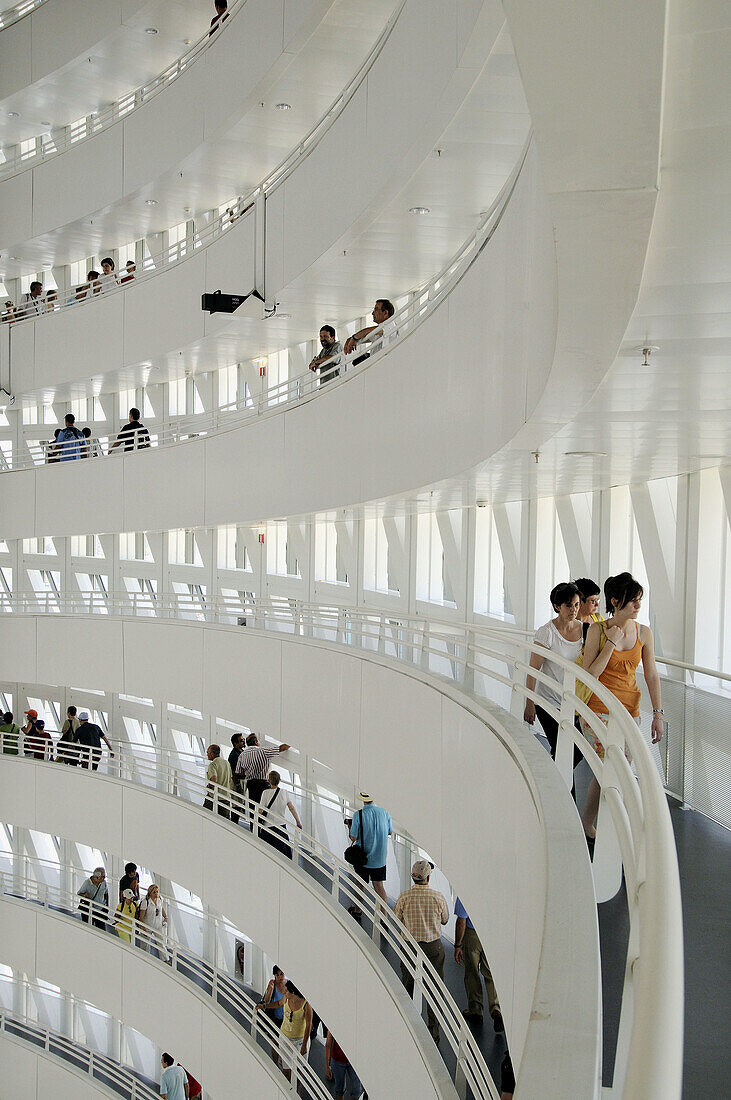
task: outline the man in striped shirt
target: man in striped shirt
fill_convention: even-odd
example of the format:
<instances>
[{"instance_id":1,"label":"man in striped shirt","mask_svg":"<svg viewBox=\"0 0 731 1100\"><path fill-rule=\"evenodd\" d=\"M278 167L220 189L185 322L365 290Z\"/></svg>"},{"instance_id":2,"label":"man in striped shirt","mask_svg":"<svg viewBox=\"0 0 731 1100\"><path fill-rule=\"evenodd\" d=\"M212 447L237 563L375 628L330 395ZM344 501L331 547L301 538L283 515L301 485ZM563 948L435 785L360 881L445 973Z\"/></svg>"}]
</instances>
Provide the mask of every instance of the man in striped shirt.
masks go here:
<instances>
[{"instance_id":1,"label":"man in striped shirt","mask_svg":"<svg viewBox=\"0 0 731 1100\"><path fill-rule=\"evenodd\" d=\"M245 786L246 794L252 801L259 802L263 791L270 786L268 776L270 769L270 761L279 754L285 752L291 747L287 743L280 744L278 748L266 749L261 747L257 735L253 733L246 738L246 746L241 752L236 765L236 774L241 787Z\"/></svg>"},{"instance_id":2,"label":"man in striped shirt","mask_svg":"<svg viewBox=\"0 0 731 1100\"><path fill-rule=\"evenodd\" d=\"M447 924L449 917L449 909L444 895L429 887L430 872L433 866L428 860L420 859L413 864L412 871L413 887L399 896L394 907L394 914L415 938L441 979L444 979L445 950L441 938L441 926ZM430 1005L427 1005L427 1017L429 1030L435 1042L439 1045L440 1033L437 1018ZM402 962L401 967L402 981L409 995L413 995L414 979Z\"/></svg>"}]
</instances>

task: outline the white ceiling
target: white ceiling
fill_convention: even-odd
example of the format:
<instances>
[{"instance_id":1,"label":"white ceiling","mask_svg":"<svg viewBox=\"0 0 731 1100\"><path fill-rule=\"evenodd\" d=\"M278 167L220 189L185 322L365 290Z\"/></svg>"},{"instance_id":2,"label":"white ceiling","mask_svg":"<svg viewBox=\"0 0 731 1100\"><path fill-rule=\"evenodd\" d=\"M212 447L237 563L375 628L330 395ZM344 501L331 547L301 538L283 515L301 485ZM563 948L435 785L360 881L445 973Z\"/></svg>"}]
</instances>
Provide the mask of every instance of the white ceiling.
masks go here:
<instances>
[{"instance_id":1,"label":"white ceiling","mask_svg":"<svg viewBox=\"0 0 731 1100\"><path fill-rule=\"evenodd\" d=\"M50 127L61 127L104 107L149 81L184 53L205 31L215 10L213 5L194 0L151 0L145 3L131 5L115 31L63 67L2 100L0 104L0 145L14 144L47 131ZM146 34L147 27L157 27L158 35ZM18 117L9 118L10 111L17 113Z\"/></svg>"},{"instance_id":2,"label":"white ceiling","mask_svg":"<svg viewBox=\"0 0 731 1100\"><path fill-rule=\"evenodd\" d=\"M299 53L292 57L287 68L258 87L261 99L218 139L208 141L168 174L110 207L98 210L51 233L21 242L2 242L2 269L9 278L40 271L44 264L60 265L98 254L168 228L247 193L280 163L323 115L359 67L393 11L394 0L335 0L318 28ZM273 106L280 101L292 104L291 111L276 111ZM158 200L155 207L146 206L147 198Z\"/></svg>"}]
</instances>

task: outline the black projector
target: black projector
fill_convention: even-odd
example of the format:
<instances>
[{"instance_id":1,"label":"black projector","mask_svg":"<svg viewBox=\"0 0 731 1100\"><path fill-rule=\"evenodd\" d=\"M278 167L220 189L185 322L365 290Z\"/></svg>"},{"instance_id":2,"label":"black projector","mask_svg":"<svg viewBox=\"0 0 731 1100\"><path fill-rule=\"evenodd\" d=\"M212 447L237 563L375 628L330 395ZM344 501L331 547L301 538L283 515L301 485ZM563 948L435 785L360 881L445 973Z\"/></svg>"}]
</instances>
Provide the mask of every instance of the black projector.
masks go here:
<instances>
[{"instance_id":1,"label":"black projector","mask_svg":"<svg viewBox=\"0 0 731 1100\"><path fill-rule=\"evenodd\" d=\"M249 299L256 299L263 304L264 300L256 289L246 294L224 294L220 290L213 293L203 293L201 301L202 310L211 313L225 313L230 314L234 312L245 302Z\"/></svg>"}]
</instances>

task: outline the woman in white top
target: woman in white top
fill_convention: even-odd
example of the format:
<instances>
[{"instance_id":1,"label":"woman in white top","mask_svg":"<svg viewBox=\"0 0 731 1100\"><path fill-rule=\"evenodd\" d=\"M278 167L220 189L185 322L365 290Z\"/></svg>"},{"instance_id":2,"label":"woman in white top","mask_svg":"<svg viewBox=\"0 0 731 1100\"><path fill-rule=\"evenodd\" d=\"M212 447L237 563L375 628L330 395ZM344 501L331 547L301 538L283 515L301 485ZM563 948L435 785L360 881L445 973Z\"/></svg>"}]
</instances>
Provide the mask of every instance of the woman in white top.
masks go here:
<instances>
[{"instance_id":1,"label":"woman in white top","mask_svg":"<svg viewBox=\"0 0 731 1100\"><path fill-rule=\"evenodd\" d=\"M295 806L287 794L280 786L281 775L275 771L271 771L268 776L270 785L269 789L263 791L259 803L258 817L259 823L259 837L290 859L292 858L292 851L288 841L288 833L285 825L273 825L268 828L262 827L269 816L278 815L284 819L288 808L298 828L303 828ZM266 812L271 809L271 815Z\"/></svg>"},{"instance_id":2,"label":"woman in white top","mask_svg":"<svg viewBox=\"0 0 731 1100\"><path fill-rule=\"evenodd\" d=\"M573 582L556 585L550 595L551 604L557 616L537 630L533 641L538 645L574 663L578 657L583 643L582 623L578 619L580 600L578 588ZM532 726L538 718L550 746L551 757L555 759L558 731L558 720L543 707L528 699L524 711L524 720ZM531 667L542 671L556 682L558 689L563 685L564 670L542 654L532 653L530 660ZM528 675L526 679L527 688L534 691L552 707L560 709L560 690L554 690L550 685L540 682L536 689L536 678ZM574 768L581 759L582 753L574 747Z\"/></svg>"},{"instance_id":3,"label":"woman in white top","mask_svg":"<svg viewBox=\"0 0 731 1100\"><path fill-rule=\"evenodd\" d=\"M150 953L154 944L160 958L165 962L170 962L170 957L165 946L165 927L167 923L167 915L157 885L153 884L148 887L147 894L140 904L138 912L138 920L144 927L144 932L141 938L142 944Z\"/></svg>"}]
</instances>

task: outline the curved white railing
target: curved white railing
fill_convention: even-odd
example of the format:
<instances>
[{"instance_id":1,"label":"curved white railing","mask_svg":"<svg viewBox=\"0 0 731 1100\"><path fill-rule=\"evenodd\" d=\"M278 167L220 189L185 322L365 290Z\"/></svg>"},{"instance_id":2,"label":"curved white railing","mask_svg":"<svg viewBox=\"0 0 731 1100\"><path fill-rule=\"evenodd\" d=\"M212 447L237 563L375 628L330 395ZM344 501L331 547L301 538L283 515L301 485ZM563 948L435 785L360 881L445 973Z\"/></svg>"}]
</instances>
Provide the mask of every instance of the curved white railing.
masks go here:
<instances>
[{"instance_id":1,"label":"curved white railing","mask_svg":"<svg viewBox=\"0 0 731 1100\"><path fill-rule=\"evenodd\" d=\"M335 643L372 655L382 656L448 681L474 697L498 701L522 713L524 700L538 701L560 724L556 763L570 787L573 747L577 744L603 789L595 853L595 877L617 878L612 867L613 823L625 876L630 924L630 936L613 1087L620 1096L645 1100L668 1100L681 1094L683 1010L683 953L680 884L673 830L662 783L643 736L627 712L604 686L576 665L551 654L551 662L564 671L562 685L530 666L530 654L543 652L531 642L516 635L471 624L461 624L342 606L326 607L296 601L164 596L108 600L93 592L82 598L16 596L3 602L8 612L81 612L184 619L240 626L248 630L273 631ZM609 711L606 726L576 694L576 682L590 686ZM527 674L560 692L560 707L555 707L524 685ZM573 724L578 712L605 747L605 760L601 760ZM625 753L631 754L636 777Z\"/></svg>"},{"instance_id":2,"label":"curved white railing","mask_svg":"<svg viewBox=\"0 0 731 1100\"><path fill-rule=\"evenodd\" d=\"M473 233L436 276L408 295L408 300L383 327L383 337L371 336L371 343L361 342L351 354L342 354L329 366L318 374L308 369L297 375L267 388L254 398L243 399L207 412L182 416L150 432L150 447L165 446L198 438L216 432L230 430L310 399L324 386L331 387L344 377L353 377L387 354L394 344L412 334L449 295L490 241L499 226L519 178L529 150L532 135L529 134L521 154L508 179ZM35 444L27 443L28 454L16 455L0 452L0 472L32 468L61 460L62 451L51 441L41 441ZM100 444L92 457L114 457L126 453L124 442L113 451L109 439L107 456ZM132 450L148 448L136 448L131 441L126 445Z\"/></svg>"},{"instance_id":3,"label":"curved white railing","mask_svg":"<svg viewBox=\"0 0 731 1100\"><path fill-rule=\"evenodd\" d=\"M26 16L30 14L47 1L45 0L20 0L22 1L3 10L0 14L0 30L4 29L18 22Z\"/></svg>"},{"instance_id":4,"label":"curved white railing","mask_svg":"<svg viewBox=\"0 0 731 1100\"><path fill-rule=\"evenodd\" d=\"M258 1035L273 1048L277 1049L279 1029L271 1018L256 1009L257 1002L231 974L217 965L217 954L224 949L227 940L235 936L235 932L227 922L208 917L207 923L215 928L216 935L213 941L213 960L205 959L178 940L169 932L160 938L139 920L125 918L124 930L130 932L131 940L129 944L120 938L120 946L127 949L140 948L151 954L153 948L169 956L171 969L194 986L196 992L204 991L242 1029L244 1042L256 1044ZM78 921L76 913L81 899L72 891L52 886L31 877L0 871L0 893L12 900L40 906L54 913ZM304 1056L297 1050L292 1056L294 1067L293 1077L300 1094L313 1100L330 1100L330 1092ZM94 919L114 925L114 909L87 903L82 912L82 919ZM267 1059L263 1064L278 1087L285 1093L290 1091L286 1081ZM165 900L163 904L168 915L182 914L186 907L181 904ZM200 913L187 906L200 920ZM235 946L231 942L231 956Z\"/></svg>"},{"instance_id":5,"label":"curved white railing","mask_svg":"<svg viewBox=\"0 0 731 1100\"><path fill-rule=\"evenodd\" d=\"M323 887L333 907L354 907L363 913L358 923L370 925L370 935L378 953L390 967L403 966L414 980L413 999L418 1013L423 1001L433 1010L454 1060L449 1072L459 1096L464 1096L467 1087L475 1098L497 1100L496 1087L468 1024L447 989L413 936L384 904L370 886L366 886L350 865L336 857L327 847L274 812L268 810L265 828L258 819L258 803L239 793L208 784L205 778L166 763L155 754L146 759L119 754L100 763L100 771L126 782L140 785L210 810L217 822L225 827L239 828L242 839L250 838L246 824L254 820L254 831L261 836L276 828L287 831L292 860L262 841L262 851L294 873L304 872ZM20 746L20 757L38 750L38 742L31 738ZM11 743L7 734L0 734L0 760ZM357 938L365 933L352 929L352 934Z\"/></svg>"},{"instance_id":6,"label":"curved white railing","mask_svg":"<svg viewBox=\"0 0 731 1100\"><path fill-rule=\"evenodd\" d=\"M40 147L26 154L21 153L19 146L5 148L6 159L0 166L0 180L8 178L33 167L66 151L70 148L94 136L139 109L172 83L201 56L227 25L245 6L247 0L233 0L229 8L229 18L219 25L213 33L209 27L187 50L155 77L140 87L128 93L115 102L76 121L65 127L40 135ZM30 2L27 7L31 10Z\"/></svg>"},{"instance_id":7,"label":"curved white railing","mask_svg":"<svg viewBox=\"0 0 731 1100\"><path fill-rule=\"evenodd\" d=\"M28 1045L35 1051L41 1051L45 1054L61 1061L67 1069L91 1079L95 1088L102 1089L115 1098L121 1096L128 1100L159 1100L159 1088L143 1081L132 1069L81 1043L28 1017L0 1006L0 1033L8 1038ZM42 989L37 984L26 980L14 979L12 984L22 986L31 991ZM86 1002L80 1002L86 1007L94 1008Z\"/></svg>"}]
</instances>

